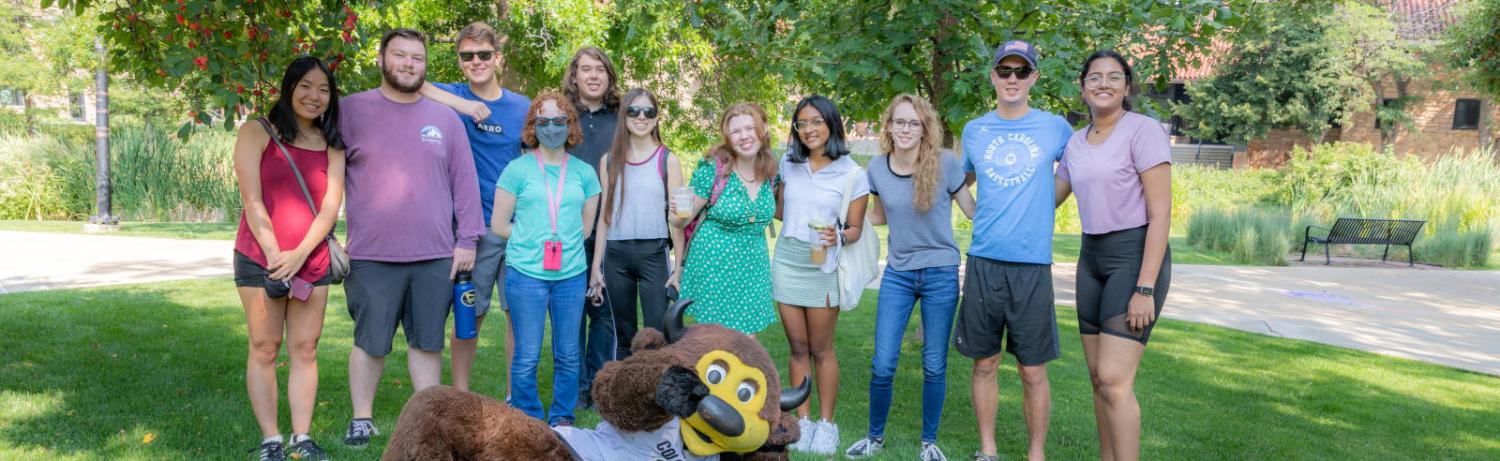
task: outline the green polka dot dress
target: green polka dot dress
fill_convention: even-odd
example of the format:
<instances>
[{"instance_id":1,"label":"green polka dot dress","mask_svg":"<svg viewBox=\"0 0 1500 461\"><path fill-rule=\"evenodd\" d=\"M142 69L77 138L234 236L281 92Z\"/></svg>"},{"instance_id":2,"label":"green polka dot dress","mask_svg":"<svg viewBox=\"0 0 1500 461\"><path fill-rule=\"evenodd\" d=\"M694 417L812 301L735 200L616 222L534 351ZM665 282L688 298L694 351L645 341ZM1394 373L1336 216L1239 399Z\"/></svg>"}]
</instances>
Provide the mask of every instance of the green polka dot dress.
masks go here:
<instances>
[{"instance_id":1,"label":"green polka dot dress","mask_svg":"<svg viewBox=\"0 0 1500 461\"><path fill-rule=\"evenodd\" d=\"M687 311L699 322L718 324L751 335L764 329L776 320L771 291L770 264L765 227L772 221L775 211L775 199L771 181L763 181L754 200L750 199L747 189L735 174L730 174L717 203L708 209L706 218L694 234L686 260L681 281L682 297L694 301ZM692 175L691 186L699 197L711 197L714 168L712 160L701 161Z\"/></svg>"}]
</instances>

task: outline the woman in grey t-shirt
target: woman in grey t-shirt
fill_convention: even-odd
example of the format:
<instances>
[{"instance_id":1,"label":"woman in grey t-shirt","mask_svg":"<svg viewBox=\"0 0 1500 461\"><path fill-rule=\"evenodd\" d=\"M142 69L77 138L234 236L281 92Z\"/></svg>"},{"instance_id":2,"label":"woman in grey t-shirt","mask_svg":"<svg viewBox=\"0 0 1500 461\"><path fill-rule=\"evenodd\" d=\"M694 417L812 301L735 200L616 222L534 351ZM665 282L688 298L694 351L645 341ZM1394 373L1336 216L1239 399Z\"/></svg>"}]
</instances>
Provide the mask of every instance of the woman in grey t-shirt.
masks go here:
<instances>
[{"instance_id":1,"label":"woman in grey t-shirt","mask_svg":"<svg viewBox=\"0 0 1500 461\"><path fill-rule=\"evenodd\" d=\"M950 334L959 297L958 268L961 256L953 234L951 211L955 200L966 216L973 217L974 197L969 193L961 160L950 152L940 150L943 128L931 104L919 97L903 93L892 100L881 120L880 144L885 155L875 156L867 166L871 193L878 197L870 211L872 224L903 223L889 228L887 266L883 274L878 298L874 356L871 373L868 435L850 446L845 452L849 457L867 457L883 449L885 425L892 400L892 381L896 371L903 333L915 305L920 298L923 338L922 444L917 458L922 460L947 459L935 444L946 391L946 360Z\"/></svg>"}]
</instances>

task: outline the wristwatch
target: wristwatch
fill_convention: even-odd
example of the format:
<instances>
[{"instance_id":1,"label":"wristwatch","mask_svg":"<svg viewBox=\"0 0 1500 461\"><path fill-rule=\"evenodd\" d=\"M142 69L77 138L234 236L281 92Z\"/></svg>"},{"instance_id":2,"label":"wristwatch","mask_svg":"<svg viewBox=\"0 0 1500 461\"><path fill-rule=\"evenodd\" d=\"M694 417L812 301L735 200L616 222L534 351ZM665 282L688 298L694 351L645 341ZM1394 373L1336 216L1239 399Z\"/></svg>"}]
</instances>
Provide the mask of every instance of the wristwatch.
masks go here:
<instances>
[{"instance_id":1,"label":"wristwatch","mask_svg":"<svg viewBox=\"0 0 1500 461\"><path fill-rule=\"evenodd\" d=\"M1152 297L1154 292L1154 287L1150 286L1143 285L1139 285L1134 288L1134 292L1142 295L1148 297Z\"/></svg>"}]
</instances>

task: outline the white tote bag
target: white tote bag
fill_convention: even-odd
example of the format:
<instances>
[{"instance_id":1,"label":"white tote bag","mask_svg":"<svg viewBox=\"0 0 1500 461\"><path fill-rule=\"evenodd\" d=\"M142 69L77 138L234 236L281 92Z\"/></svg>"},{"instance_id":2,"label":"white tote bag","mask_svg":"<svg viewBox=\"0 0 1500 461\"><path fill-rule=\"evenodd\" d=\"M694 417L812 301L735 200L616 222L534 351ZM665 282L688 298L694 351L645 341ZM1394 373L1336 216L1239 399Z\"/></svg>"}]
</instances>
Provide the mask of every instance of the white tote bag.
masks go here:
<instances>
[{"instance_id":1,"label":"white tote bag","mask_svg":"<svg viewBox=\"0 0 1500 461\"><path fill-rule=\"evenodd\" d=\"M840 290L840 309L847 311L857 307L866 286L878 276L879 238L869 220L866 216L863 221L862 236L854 242L846 245L839 238L837 254L837 277ZM841 219L837 226L841 236L847 222L853 191L853 186L858 177L867 174L863 168L857 167L846 174L842 190Z\"/></svg>"}]
</instances>

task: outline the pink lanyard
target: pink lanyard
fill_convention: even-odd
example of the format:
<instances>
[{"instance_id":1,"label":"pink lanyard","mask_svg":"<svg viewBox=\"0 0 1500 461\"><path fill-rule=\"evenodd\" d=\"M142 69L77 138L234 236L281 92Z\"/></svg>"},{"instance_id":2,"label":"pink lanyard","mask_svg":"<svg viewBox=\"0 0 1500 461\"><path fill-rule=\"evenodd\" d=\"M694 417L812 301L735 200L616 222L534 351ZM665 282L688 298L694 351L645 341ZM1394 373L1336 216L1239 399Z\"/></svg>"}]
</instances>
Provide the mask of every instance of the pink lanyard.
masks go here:
<instances>
[{"instance_id":1,"label":"pink lanyard","mask_svg":"<svg viewBox=\"0 0 1500 461\"><path fill-rule=\"evenodd\" d=\"M557 239L557 222L560 205L563 198L566 173L569 160L565 157L560 169L559 178L557 188L557 196L554 201L553 193L546 186L546 174L545 167L540 152L533 151L533 155L537 162L541 175L544 190L547 194L548 208L550 218L553 239Z\"/></svg>"}]
</instances>

